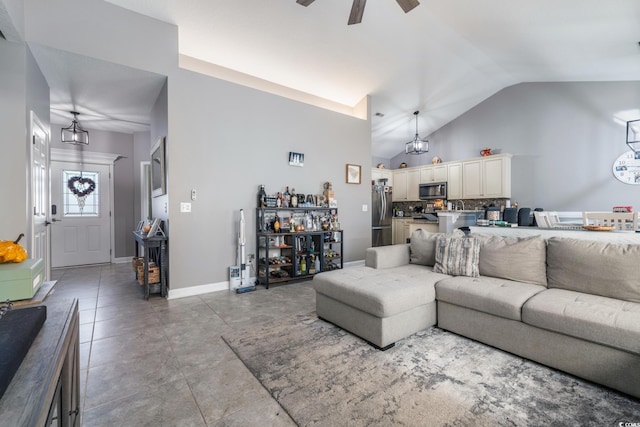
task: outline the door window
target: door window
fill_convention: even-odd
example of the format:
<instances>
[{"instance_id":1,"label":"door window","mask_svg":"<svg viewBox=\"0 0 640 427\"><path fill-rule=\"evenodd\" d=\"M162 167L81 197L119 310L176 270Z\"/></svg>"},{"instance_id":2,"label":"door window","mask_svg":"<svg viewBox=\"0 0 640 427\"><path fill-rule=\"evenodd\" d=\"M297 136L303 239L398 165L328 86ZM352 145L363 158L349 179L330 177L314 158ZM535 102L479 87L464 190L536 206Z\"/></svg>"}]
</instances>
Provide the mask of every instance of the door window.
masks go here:
<instances>
[{"instance_id":1,"label":"door window","mask_svg":"<svg viewBox=\"0 0 640 427\"><path fill-rule=\"evenodd\" d=\"M99 172L71 170L62 170L63 177L62 181L63 187L62 192L63 196L64 212L64 217L96 217L100 215L100 200L99 195L100 191Z\"/></svg>"}]
</instances>

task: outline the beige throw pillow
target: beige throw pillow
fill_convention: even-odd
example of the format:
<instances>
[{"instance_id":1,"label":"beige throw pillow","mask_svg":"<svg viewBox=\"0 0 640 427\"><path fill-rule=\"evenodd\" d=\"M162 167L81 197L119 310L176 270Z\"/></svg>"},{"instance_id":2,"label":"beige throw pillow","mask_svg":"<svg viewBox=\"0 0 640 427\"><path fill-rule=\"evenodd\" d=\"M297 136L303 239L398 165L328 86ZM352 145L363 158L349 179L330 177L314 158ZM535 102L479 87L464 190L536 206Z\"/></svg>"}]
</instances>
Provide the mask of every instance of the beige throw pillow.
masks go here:
<instances>
[{"instance_id":1,"label":"beige throw pillow","mask_svg":"<svg viewBox=\"0 0 640 427\"><path fill-rule=\"evenodd\" d=\"M476 237L453 237L441 236L437 238L435 258L434 272L456 276L460 276L479 277L479 272L478 264L479 260L479 245Z\"/></svg>"},{"instance_id":2,"label":"beige throw pillow","mask_svg":"<svg viewBox=\"0 0 640 427\"><path fill-rule=\"evenodd\" d=\"M547 286L546 267L546 244L543 236L515 237L476 235L480 243L479 270L480 275L507 279L521 282Z\"/></svg>"}]
</instances>

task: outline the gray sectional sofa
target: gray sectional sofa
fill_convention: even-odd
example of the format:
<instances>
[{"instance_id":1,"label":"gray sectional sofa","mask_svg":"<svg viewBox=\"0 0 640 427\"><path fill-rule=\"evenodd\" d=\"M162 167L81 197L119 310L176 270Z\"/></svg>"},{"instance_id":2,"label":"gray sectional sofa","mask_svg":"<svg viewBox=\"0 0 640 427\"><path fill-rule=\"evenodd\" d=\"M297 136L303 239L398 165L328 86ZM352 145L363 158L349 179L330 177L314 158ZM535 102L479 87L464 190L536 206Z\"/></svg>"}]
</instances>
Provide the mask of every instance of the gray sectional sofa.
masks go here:
<instances>
[{"instance_id":1,"label":"gray sectional sofa","mask_svg":"<svg viewBox=\"0 0 640 427\"><path fill-rule=\"evenodd\" d=\"M612 243L566 238L443 235L418 230L411 235L411 243L367 249L365 265L318 274L313 278L318 316L359 336L381 349L392 347L395 342L429 326L439 327L640 398L640 244Z\"/></svg>"}]
</instances>

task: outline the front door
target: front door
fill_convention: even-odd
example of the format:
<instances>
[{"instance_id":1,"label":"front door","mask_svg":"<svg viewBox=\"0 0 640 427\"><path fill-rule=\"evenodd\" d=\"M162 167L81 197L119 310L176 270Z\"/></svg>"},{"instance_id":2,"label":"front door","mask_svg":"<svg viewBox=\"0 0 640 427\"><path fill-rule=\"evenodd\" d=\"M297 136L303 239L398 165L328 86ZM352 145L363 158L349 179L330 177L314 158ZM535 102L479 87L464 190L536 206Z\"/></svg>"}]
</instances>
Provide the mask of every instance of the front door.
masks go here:
<instances>
[{"instance_id":1,"label":"front door","mask_svg":"<svg viewBox=\"0 0 640 427\"><path fill-rule=\"evenodd\" d=\"M52 223L51 235L52 245L52 267L64 267L90 264L107 263L111 260L111 226L109 197L110 191L110 167L107 165L52 161L51 167Z\"/></svg>"}]
</instances>

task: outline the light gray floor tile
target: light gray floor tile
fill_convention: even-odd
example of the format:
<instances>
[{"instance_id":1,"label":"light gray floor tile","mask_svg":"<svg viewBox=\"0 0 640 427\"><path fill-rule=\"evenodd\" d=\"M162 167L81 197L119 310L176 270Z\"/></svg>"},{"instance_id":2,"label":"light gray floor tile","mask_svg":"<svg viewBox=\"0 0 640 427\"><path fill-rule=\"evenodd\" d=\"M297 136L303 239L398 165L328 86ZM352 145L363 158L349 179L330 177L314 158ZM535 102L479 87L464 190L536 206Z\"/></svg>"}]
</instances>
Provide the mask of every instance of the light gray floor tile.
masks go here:
<instances>
[{"instance_id":1,"label":"light gray floor tile","mask_svg":"<svg viewBox=\"0 0 640 427\"><path fill-rule=\"evenodd\" d=\"M125 317L121 317L95 322L93 339L96 340L122 335L133 332L140 329L153 328L159 328L159 321L158 317L155 313L149 314L141 313Z\"/></svg>"},{"instance_id":2,"label":"light gray floor tile","mask_svg":"<svg viewBox=\"0 0 640 427\"><path fill-rule=\"evenodd\" d=\"M79 322L81 325L91 323L92 325L95 320L95 315L96 311L93 307L92 309L82 310L79 311Z\"/></svg>"},{"instance_id":3,"label":"light gray floor tile","mask_svg":"<svg viewBox=\"0 0 640 427\"><path fill-rule=\"evenodd\" d=\"M163 353L169 356L172 354L169 342L160 328L142 328L129 333L103 339L93 339L91 357L89 366L93 368L100 365L111 363L117 363L128 358L143 358L147 355L153 353Z\"/></svg>"},{"instance_id":4,"label":"light gray floor tile","mask_svg":"<svg viewBox=\"0 0 640 427\"><path fill-rule=\"evenodd\" d=\"M115 400L103 405L85 411L83 421L83 427L110 427L114 426L151 427L162 426L185 427L197 427L206 426L198 407L185 380L180 379L174 382L163 384L154 389L141 392L134 395Z\"/></svg>"},{"instance_id":5,"label":"light gray floor tile","mask_svg":"<svg viewBox=\"0 0 640 427\"><path fill-rule=\"evenodd\" d=\"M82 370L86 370L88 367L91 348L91 342L89 341L90 342L81 343L79 348L80 368Z\"/></svg>"},{"instance_id":6,"label":"light gray floor tile","mask_svg":"<svg viewBox=\"0 0 640 427\"><path fill-rule=\"evenodd\" d=\"M293 427L297 425L275 400L268 398L256 402L247 409L241 409L209 425L212 427L243 427L250 426L273 427Z\"/></svg>"},{"instance_id":7,"label":"light gray floor tile","mask_svg":"<svg viewBox=\"0 0 640 427\"><path fill-rule=\"evenodd\" d=\"M93 332L94 324L85 324L79 326L79 340L81 344L84 343L91 342L93 334Z\"/></svg>"},{"instance_id":8,"label":"light gray floor tile","mask_svg":"<svg viewBox=\"0 0 640 427\"><path fill-rule=\"evenodd\" d=\"M212 425L221 419L241 410L250 408L254 402L269 398L269 394L248 370L241 361L236 360L216 365L210 369L186 378L208 425Z\"/></svg>"},{"instance_id":9,"label":"light gray floor tile","mask_svg":"<svg viewBox=\"0 0 640 427\"><path fill-rule=\"evenodd\" d=\"M85 406L87 410L126 396L133 396L156 388L166 383L183 378L177 359L170 352L146 354L140 357L130 357L116 363L112 363L89 368Z\"/></svg>"},{"instance_id":10,"label":"light gray floor tile","mask_svg":"<svg viewBox=\"0 0 640 427\"><path fill-rule=\"evenodd\" d=\"M132 315L154 314L154 310L148 302L144 301L144 299L128 299L126 303L103 306L96 309L96 314L95 321L100 321L123 317L128 317Z\"/></svg>"}]
</instances>

